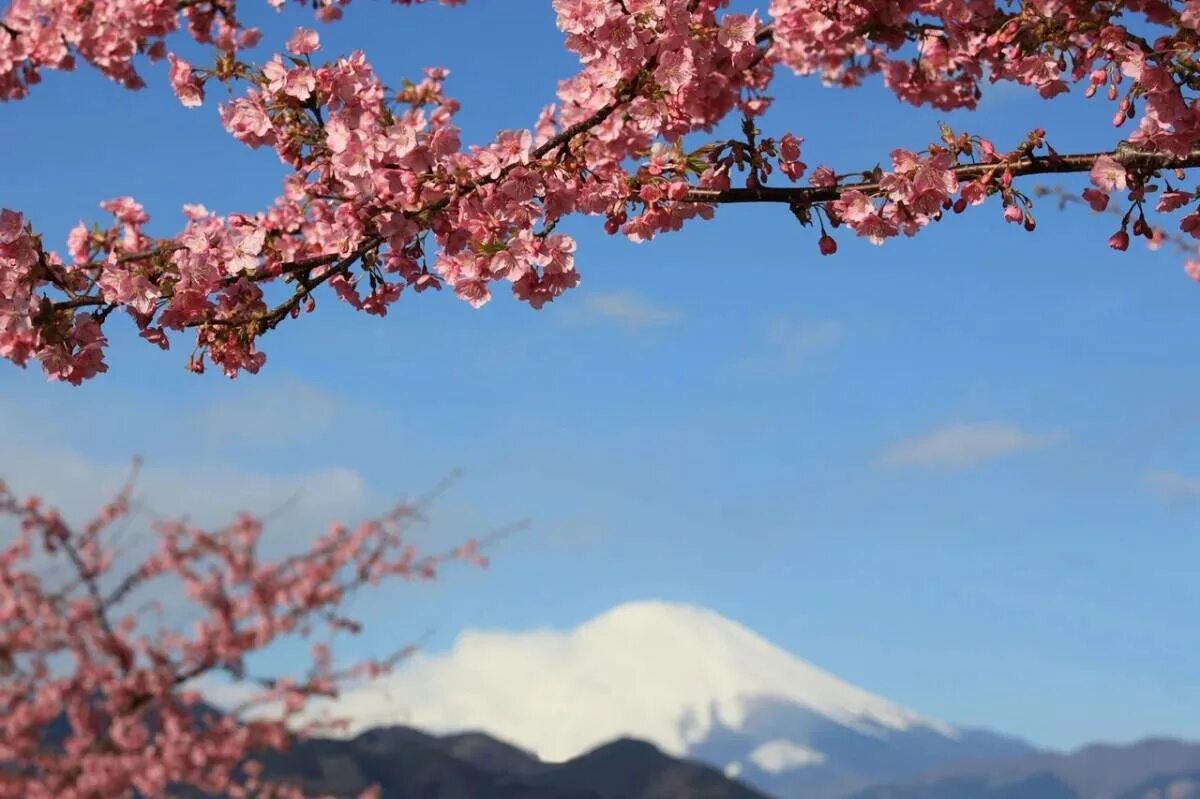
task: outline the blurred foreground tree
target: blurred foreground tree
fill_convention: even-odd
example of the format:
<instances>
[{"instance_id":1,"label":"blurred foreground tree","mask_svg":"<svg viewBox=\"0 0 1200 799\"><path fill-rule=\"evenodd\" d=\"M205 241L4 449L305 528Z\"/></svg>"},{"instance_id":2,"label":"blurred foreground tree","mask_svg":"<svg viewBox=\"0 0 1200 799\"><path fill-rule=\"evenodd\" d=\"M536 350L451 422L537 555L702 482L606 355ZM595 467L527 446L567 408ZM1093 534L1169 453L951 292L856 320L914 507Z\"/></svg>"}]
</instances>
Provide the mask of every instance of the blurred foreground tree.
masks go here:
<instances>
[{"instance_id":1,"label":"blurred foreground tree","mask_svg":"<svg viewBox=\"0 0 1200 799\"><path fill-rule=\"evenodd\" d=\"M476 539L442 555L420 556L401 534L418 516L422 503L400 506L384 516L353 527L336 526L300 552L274 560L261 554L262 520L246 514L220 530L199 530L182 521L158 523L152 551L136 558L120 552L110 533L130 512L130 484L89 522L75 528L35 498L18 499L0 481L0 518L15 523L17 535L0 552L0 799L157 799L185 786L212 796L287 799L300 796L298 787L263 782L254 754L287 746L292 737L337 728L337 720L319 712L313 701L336 698L341 685L387 672L411 650L407 647L383 658L350 665L337 664L327 642L311 645L311 663L303 674L272 677L250 674L248 659L288 639L312 639L322 632L358 632L361 624L346 614L346 601L360 589L394 579L432 579L441 562L460 560L486 565ZM199 689L206 679L230 679L245 698L236 708L219 711L205 702ZM194 620L186 631L166 618L180 613ZM147 602L150 586L160 600Z\"/></svg>"}]
</instances>

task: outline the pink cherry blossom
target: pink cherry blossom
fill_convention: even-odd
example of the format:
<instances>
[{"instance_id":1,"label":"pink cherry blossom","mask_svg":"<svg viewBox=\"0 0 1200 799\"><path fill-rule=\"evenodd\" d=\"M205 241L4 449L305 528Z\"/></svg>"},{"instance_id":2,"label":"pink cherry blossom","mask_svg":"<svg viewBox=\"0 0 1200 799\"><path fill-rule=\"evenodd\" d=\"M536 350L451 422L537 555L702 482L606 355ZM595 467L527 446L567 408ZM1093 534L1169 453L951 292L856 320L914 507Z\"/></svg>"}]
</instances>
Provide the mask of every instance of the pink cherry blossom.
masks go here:
<instances>
[{"instance_id":1,"label":"pink cherry blossom","mask_svg":"<svg viewBox=\"0 0 1200 799\"><path fill-rule=\"evenodd\" d=\"M116 527L131 511L131 485L80 526L71 525L35 497L18 498L0 481L0 516L13 521L13 540L0 549L0 685L0 761L21 767L5 770L0 786L2 799L118 799L173 795L180 785L210 795L288 799L305 797L297 786L266 782L256 754L286 748L297 736L336 729L337 721L311 713L313 700L336 697L341 686L357 678L385 674L412 651L411 646L363 662L340 662L325 644L311 645L311 661L276 677L253 673L254 656L283 642L311 638L322 632L356 634L363 626L346 612L346 600L358 590L388 580L433 578L441 564L454 560L486 566L482 541L470 540L442 554L420 556L404 536L422 508L407 505L355 526L336 525L309 546L277 559L261 556L265 525L260 519L244 513L219 530L198 529L184 521L158 522L150 549L118 569ZM200 681L223 674L245 687L245 702L227 713L201 704ZM179 613L193 620L183 627L146 610L145 590L152 585L174 589ZM95 321L85 316L73 335L84 350L95 333ZM53 748L44 745L50 732L62 739ZM74 369L90 368L74 355ZM379 795L370 789L360 799Z\"/></svg>"},{"instance_id":2,"label":"pink cherry blossom","mask_svg":"<svg viewBox=\"0 0 1200 799\"><path fill-rule=\"evenodd\" d=\"M196 77L190 64L180 59L175 54L171 53L167 55L170 65L170 81L176 95L185 107L194 108L201 106L204 98L204 90L201 81Z\"/></svg>"},{"instance_id":3,"label":"pink cherry blossom","mask_svg":"<svg viewBox=\"0 0 1200 799\"><path fill-rule=\"evenodd\" d=\"M1196 238L1200 238L1200 212L1195 212L1184 217L1180 221L1180 229L1185 232Z\"/></svg>"},{"instance_id":4,"label":"pink cherry blossom","mask_svg":"<svg viewBox=\"0 0 1200 799\"><path fill-rule=\"evenodd\" d=\"M1108 206L1110 197L1107 192L1098 190L1093 188L1088 188L1083 191L1083 197L1094 211L1099 212L1103 212Z\"/></svg>"},{"instance_id":5,"label":"pink cherry blossom","mask_svg":"<svg viewBox=\"0 0 1200 799\"><path fill-rule=\"evenodd\" d=\"M288 52L297 56L302 56L309 55L317 51L320 47L319 34L311 29L297 28L294 34L288 41L286 47Z\"/></svg>"},{"instance_id":6,"label":"pink cherry blossom","mask_svg":"<svg viewBox=\"0 0 1200 799\"><path fill-rule=\"evenodd\" d=\"M1093 185L1106 192L1125 191L1127 184L1127 172L1124 166L1108 155L1103 155L1097 159L1091 170L1090 175Z\"/></svg>"},{"instance_id":7,"label":"pink cherry blossom","mask_svg":"<svg viewBox=\"0 0 1200 799\"><path fill-rule=\"evenodd\" d=\"M104 203L112 224L72 229L62 257L14 210L5 212L0 256L0 355L21 366L36 360L51 378L77 382L102 372L109 331L128 322L146 342L166 348L183 333L194 336L187 367L199 373L211 362L229 376L263 368L265 336L333 301L381 317L395 301L447 285L461 301L478 308L504 294L537 308L580 286L587 259L559 223L589 215L607 233L644 243L710 219L726 203L777 203L818 238L818 253L836 249L824 227L843 225L875 244L925 231L989 202L1026 231L1036 228L1028 179L1039 174L1089 174L1082 198L1094 211L1121 214L1148 243L1168 224L1146 214L1174 214L1183 233L1200 237L1195 188L1182 170L1200 166L1200 106L1195 2L1169 14L1162 3L1086 3L1076 0L1037 5L943 0L897 2L778 0L733 4L725 0L553 0L549 5L575 67L529 121L463 145L449 70L434 66L389 90L361 50L320 60L320 36L304 27L257 59L250 52L262 35L243 21L243 3L182 0L12 0L0 21L0 99L17 101L36 89L41 72L87 66L130 88L168 86L186 107L199 107L216 81L227 98L213 111L235 141L273 153L286 173L276 199L264 207L220 216L189 204L171 235L150 236L148 211L129 197ZM1070 129L1033 131L1011 143L941 124L924 140L895 141L890 153L869 153L835 171L801 134L771 129L764 121L776 75L788 70L838 89L876 81L902 102L946 111L969 112L996 83L1014 85L1052 101L1071 91L1110 106L1117 133L1100 123L1090 138ZM324 23L355 12L352 0L268 1L281 12L308 5ZM825 110L792 109L799 124ZM887 124L873 107L869 124Z\"/></svg>"}]
</instances>

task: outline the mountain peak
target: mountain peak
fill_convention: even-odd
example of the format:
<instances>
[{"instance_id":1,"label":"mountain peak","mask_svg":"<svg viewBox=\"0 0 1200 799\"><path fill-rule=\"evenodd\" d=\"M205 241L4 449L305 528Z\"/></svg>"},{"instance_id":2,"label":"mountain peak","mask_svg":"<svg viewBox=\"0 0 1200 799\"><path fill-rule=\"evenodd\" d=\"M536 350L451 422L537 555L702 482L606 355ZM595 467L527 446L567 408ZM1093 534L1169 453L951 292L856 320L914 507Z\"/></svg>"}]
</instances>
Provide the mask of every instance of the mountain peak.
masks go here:
<instances>
[{"instance_id":1,"label":"mountain peak","mask_svg":"<svg viewBox=\"0 0 1200 799\"><path fill-rule=\"evenodd\" d=\"M719 721L738 727L744 713L745 700L753 697L771 697L798 703L824 716L858 729L878 728L904 730L917 725L929 727L948 737L957 734L951 726L920 717L916 713L850 684L780 648L744 626L707 608L652 599L621 604L576 628L571 636L582 649L622 650L622 655L610 655L608 659L636 674L640 682L652 684L656 693L686 694L694 709L717 714ZM683 753L678 746L665 747L675 755Z\"/></svg>"},{"instance_id":2,"label":"mountain peak","mask_svg":"<svg viewBox=\"0 0 1200 799\"><path fill-rule=\"evenodd\" d=\"M901 764L911 762L925 768L951 758L983 755L983 741L859 688L782 649L746 627L710 609L676 602L646 600L621 604L569 630L540 629L525 632L465 631L448 653L417 656L392 675L364 689L343 695L335 712L354 721L356 729L383 724L406 724L439 733L478 730L508 741L546 763L562 763L615 739L634 738L649 742L666 755L696 759L758 779L761 787L781 779L842 780L847 773L891 776Z\"/></svg>"},{"instance_id":3,"label":"mountain peak","mask_svg":"<svg viewBox=\"0 0 1200 799\"><path fill-rule=\"evenodd\" d=\"M750 632L737 623L708 608L687 603L664 600L644 599L621 603L587 621L577 629L585 629L608 626L629 628L650 627L672 627L681 626L693 629L707 627Z\"/></svg>"}]
</instances>

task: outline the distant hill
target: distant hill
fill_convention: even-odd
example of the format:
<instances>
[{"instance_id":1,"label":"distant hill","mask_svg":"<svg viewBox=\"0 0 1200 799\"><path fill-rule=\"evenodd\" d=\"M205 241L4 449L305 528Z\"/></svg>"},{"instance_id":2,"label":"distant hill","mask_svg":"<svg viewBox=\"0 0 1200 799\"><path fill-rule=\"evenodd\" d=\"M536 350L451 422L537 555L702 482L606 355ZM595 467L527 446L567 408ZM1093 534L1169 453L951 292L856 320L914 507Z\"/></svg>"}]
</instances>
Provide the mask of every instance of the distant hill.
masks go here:
<instances>
[{"instance_id":1,"label":"distant hill","mask_svg":"<svg viewBox=\"0 0 1200 799\"><path fill-rule=\"evenodd\" d=\"M263 758L267 778L296 783L309 792L350 798L373 783L382 787L382 799L679 799L765 799L769 798L707 766L670 757L648 743L627 739L618 740L561 764L546 764L517 748L478 732L437 737L404 726L369 730L350 740L314 739L297 743L287 753L273 753Z\"/></svg>"},{"instance_id":2,"label":"distant hill","mask_svg":"<svg viewBox=\"0 0 1200 799\"><path fill-rule=\"evenodd\" d=\"M1156 777L1122 794L1118 799L1200 799L1200 773L1167 775Z\"/></svg>"},{"instance_id":3,"label":"distant hill","mask_svg":"<svg viewBox=\"0 0 1200 799\"><path fill-rule=\"evenodd\" d=\"M374 782L383 788L382 799L767 799L771 797L706 765L669 756L650 743L629 738L618 739L565 762L553 764L491 736L476 732L438 736L401 726L371 729L349 740L314 739L264 759L268 777L296 782L311 792L350 798ZM1200 745L1165 739L1152 739L1129 745L1093 745L1069 754L1046 754L966 763L904 781L880 784L846 795L846 799L1200 799ZM773 799L808 799L809 794L775 794Z\"/></svg>"},{"instance_id":4,"label":"distant hill","mask_svg":"<svg viewBox=\"0 0 1200 799\"><path fill-rule=\"evenodd\" d=\"M852 794L851 799L1046 799L1200 799L1200 745L1167 739L1148 739L1131 745L1092 745L1068 754L1042 754L1002 760L973 762L938 770L913 779L878 785Z\"/></svg>"}]
</instances>

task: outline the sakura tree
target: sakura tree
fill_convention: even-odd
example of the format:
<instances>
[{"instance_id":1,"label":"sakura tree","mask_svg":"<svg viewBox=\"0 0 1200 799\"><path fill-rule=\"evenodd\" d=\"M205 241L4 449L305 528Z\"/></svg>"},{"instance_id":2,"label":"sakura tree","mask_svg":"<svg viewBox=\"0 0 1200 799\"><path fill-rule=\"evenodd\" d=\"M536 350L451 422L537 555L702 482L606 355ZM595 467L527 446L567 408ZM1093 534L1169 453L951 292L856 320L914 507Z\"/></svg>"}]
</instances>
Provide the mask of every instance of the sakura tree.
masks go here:
<instances>
[{"instance_id":1,"label":"sakura tree","mask_svg":"<svg viewBox=\"0 0 1200 799\"><path fill-rule=\"evenodd\" d=\"M324 57L317 32L301 26L276 55L251 57L261 33L239 22L237 0L11 0L0 24L0 97L15 101L36 90L41 72L85 63L132 89L144 86L142 70L159 63L181 104L200 109L213 82L230 85L236 96L216 109L229 133L248 147L272 149L290 171L273 206L220 217L197 205L185 206L183 228L167 239L146 235L147 211L129 196L100 203L113 222L69 231L64 252L54 251L18 210L4 210L0 222L0 354L20 366L36 358L50 378L78 383L106 370L107 326L115 311L126 312L144 339L165 349L177 332L195 331L188 368L199 373L209 361L231 377L263 367L262 335L333 297L369 314L383 315L402 294L446 287L477 308L501 285L536 309L579 284L574 241L555 227L570 214L600 216L605 230L639 242L712 216L722 203L774 203L816 232L814 252L833 255L839 228L878 244L987 205L1029 231L1036 227L1027 176L1079 172L1091 177L1082 199L1095 210L1120 212L1109 246L1124 251L1134 235L1156 246L1167 238L1200 238L1200 193L1184 171L1200 164L1200 0L1001 0L848 0L765 0L754 13L734 13L726 0L551 0L558 26L581 65L527 130L501 130L489 144L463 146L454 119L460 105L447 93L447 70L430 66L421 80L388 87L361 52ZM901 100L944 110L975 108L987 83L1010 82L1051 100L1073 90L1112 104L1112 147L1106 152L1075 152L1039 128L1020 141L994 142L981 131L932 130L928 148L892 150L889 168L867 168L880 154L864 153L862 164L806 166L802 131L761 130L773 79L788 71L846 89L878 78ZM187 63L171 47L184 35L212 48L207 63ZM353 12L349 0L311 0L323 23ZM731 116L742 121L739 137L711 138L717 124ZM1200 280L1200 260L1190 243L1187 273ZM283 13L287 0L268 0Z\"/></svg>"},{"instance_id":2,"label":"sakura tree","mask_svg":"<svg viewBox=\"0 0 1200 799\"><path fill-rule=\"evenodd\" d=\"M263 520L244 514L222 529L204 531L181 521L159 523L151 550L135 557L123 550L113 530L132 511L129 485L88 523L74 527L36 498L19 499L0 482L0 530L15 526L18 534L0 549L0 799L144 799L176 795L181 786L229 798L292 799L303 795L297 786L267 781L255 754L285 747L294 735L330 730L338 721L315 712L313 701L333 697L347 681L376 676L391 669L410 649L355 664L337 663L329 644L332 633L360 631L359 622L345 614L345 603L355 592L389 580L434 578L438 565L452 558L484 565L477 539L441 555L419 555L402 535L419 514L422 503L408 504L354 527L339 526L287 557L267 558L262 547ZM311 663L306 672L269 677L252 673L253 656L290 638L311 640ZM246 687L244 702L223 713L204 703L199 687L218 674Z\"/></svg>"}]
</instances>

